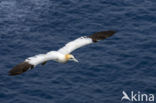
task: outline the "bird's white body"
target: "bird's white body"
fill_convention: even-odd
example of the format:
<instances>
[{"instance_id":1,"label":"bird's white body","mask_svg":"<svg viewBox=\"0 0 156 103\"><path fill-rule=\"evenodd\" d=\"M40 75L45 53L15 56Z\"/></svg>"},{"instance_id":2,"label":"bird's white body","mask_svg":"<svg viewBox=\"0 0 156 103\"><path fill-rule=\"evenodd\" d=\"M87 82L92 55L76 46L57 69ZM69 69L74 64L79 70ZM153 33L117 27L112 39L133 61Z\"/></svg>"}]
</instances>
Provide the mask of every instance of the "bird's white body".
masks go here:
<instances>
[{"instance_id":1,"label":"bird's white body","mask_svg":"<svg viewBox=\"0 0 156 103\"><path fill-rule=\"evenodd\" d=\"M53 60L57 62L63 63L67 61L66 60L65 55L60 53L56 51L51 51L45 54L41 54L31 57L27 58L25 61L30 63L31 64L35 66L46 61Z\"/></svg>"}]
</instances>

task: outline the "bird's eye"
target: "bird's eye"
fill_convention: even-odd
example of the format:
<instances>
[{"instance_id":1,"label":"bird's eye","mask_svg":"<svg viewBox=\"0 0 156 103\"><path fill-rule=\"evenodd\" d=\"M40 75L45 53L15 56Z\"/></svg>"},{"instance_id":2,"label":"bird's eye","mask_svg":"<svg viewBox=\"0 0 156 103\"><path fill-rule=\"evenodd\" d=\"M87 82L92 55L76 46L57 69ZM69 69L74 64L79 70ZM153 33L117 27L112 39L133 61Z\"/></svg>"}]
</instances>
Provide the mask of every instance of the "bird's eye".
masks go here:
<instances>
[{"instance_id":1,"label":"bird's eye","mask_svg":"<svg viewBox=\"0 0 156 103\"><path fill-rule=\"evenodd\" d=\"M73 58L70 58L71 61Z\"/></svg>"}]
</instances>

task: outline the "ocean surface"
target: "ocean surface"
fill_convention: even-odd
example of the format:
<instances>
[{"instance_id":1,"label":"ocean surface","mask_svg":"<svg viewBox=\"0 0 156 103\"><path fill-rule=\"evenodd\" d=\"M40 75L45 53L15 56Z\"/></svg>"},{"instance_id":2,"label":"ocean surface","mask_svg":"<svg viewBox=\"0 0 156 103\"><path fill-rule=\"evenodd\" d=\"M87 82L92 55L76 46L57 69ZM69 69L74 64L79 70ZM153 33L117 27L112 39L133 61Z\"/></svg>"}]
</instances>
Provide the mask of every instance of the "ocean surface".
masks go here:
<instances>
[{"instance_id":1,"label":"ocean surface","mask_svg":"<svg viewBox=\"0 0 156 103\"><path fill-rule=\"evenodd\" d=\"M131 91L149 94L156 94L156 0L0 0L0 103L123 103L121 99L123 95L121 91L125 91L129 95ZM80 62L80 63L69 62L65 64L61 64L51 61L49 61L46 65L42 66L40 65L33 69L21 75L15 76L8 76L8 71L17 64L24 61L28 57L36 55L36 54L45 53L52 50L57 50L63 46L68 42L82 36L88 35L100 31L105 31L107 30L116 30L117 32L115 35L103 41L80 48L72 53ZM140 103L144 102L136 102Z\"/></svg>"}]
</instances>

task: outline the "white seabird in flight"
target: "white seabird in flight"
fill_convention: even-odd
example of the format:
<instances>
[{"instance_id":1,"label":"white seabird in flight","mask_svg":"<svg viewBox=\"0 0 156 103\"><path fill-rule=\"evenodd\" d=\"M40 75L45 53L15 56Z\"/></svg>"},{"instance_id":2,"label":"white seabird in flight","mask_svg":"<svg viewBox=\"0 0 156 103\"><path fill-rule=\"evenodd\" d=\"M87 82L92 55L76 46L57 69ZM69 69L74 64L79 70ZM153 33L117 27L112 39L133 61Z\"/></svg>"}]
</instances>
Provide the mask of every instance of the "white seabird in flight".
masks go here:
<instances>
[{"instance_id":1,"label":"white seabird in flight","mask_svg":"<svg viewBox=\"0 0 156 103\"><path fill-rule=\"evenodd\" d=\"M97 32L89 36L83 36L72 41L68 43L63 47L56 51L51 51L45 54L41 54L25 59L25 61L17 65L9 71L9 75L17 75L27 71L28 70L33 68L39 64L40 64L44 65L47 61L51 60L61 63L66 63L67 61L71 61L78 62L78 60L71 54L70 53L75 50L81 47L89 44L94 43L101 40L106 39L106 38L111 36L116 32L114 31L111 30L107 31Z\"/></svg>"}]
</instances>

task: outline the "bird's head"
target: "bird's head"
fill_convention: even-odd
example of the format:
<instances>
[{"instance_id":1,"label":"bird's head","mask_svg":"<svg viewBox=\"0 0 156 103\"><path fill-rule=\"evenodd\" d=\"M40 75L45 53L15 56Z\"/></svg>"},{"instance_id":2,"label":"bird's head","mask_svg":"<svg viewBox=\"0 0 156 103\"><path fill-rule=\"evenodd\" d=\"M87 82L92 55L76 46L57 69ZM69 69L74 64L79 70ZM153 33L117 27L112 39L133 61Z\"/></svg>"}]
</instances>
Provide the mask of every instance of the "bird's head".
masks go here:
<instances>
[{"instance_id":1,"label":"bird's head","mask_svg":"<svg viewBox=\"0 0 156 103\"><path fill-rule=\"evenodd\" d=\"M79 62L72 54L66 54L65 57L66 61L70 61Z\"/></svg>"}]
</instances>

